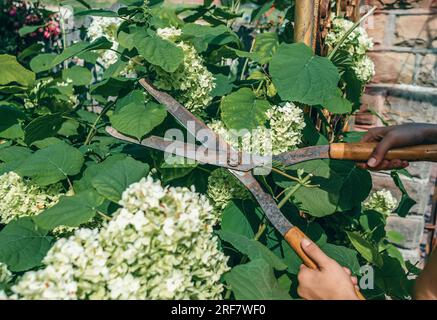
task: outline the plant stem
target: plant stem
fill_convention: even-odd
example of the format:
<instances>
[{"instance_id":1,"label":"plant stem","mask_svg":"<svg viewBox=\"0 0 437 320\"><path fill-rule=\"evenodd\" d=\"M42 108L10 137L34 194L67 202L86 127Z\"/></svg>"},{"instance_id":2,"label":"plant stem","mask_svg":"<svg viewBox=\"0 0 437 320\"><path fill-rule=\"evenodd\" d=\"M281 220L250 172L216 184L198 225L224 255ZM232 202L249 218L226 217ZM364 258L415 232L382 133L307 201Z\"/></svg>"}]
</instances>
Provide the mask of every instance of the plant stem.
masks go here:
<instances>
[{"instance_id":1,"label":"plant stem","mask_svg":"<svg viewBox=\"0 0 437 320\"><path fill-rule=\"evenodd\" d=\"M280 210L291 197L295 193L299 190L300 186L301 187L310 180L311 176L312 175L307 175L306 177L302 179L299 183L292 187L289 193L287 193L278 205L278 207Z\"/></svg>"},{"instance_id":2,"label":"plant stem","mask_svg":"<svg viewBox=\"0 0 437 320\"><path fill-rule=\"evenodd\" d=\"M240 77L241 82L243 79L244 81L244 76L249 62L249 58L246 58L243 67ZM255 41L255 39L253 39L252 42L251 47L249 52L251 53L254 47Z\"/></svg>"},{"instance_id":3,"label":"plant stem","mask_svg":"<svg viewBox=\"0 0 437 320\"><path fill-rule=\"evenodd\" d=\"M98 214L104 219L108 221L110 221L112 218L109 216L98 210L96 210L97 214Z\"/></svg>"},{"instance_id":4,"label":"plant stem","mask_svg":"<svg viewBox=\"0 0 437 320\"><path fill-rule=\"evenodd\" d=\"M103 117L113 104L114 103L109 103L102 111L98 116L92 126L90 130L84 143L84 145L89 145L91 141L91 140L94 136L96 128L97 125L101 118Z\"/></svg>"},{"instance_id":5,"label":"plant stem","mask_svg":"<svg viewBox=\"0 0 437 320\"><path fill-rule=\"evenodd\" d=\"M274 167L272 167L272 171L273 171L291 180L298 182L300 182L299 178L294 177Z\"/></svg>"},{"instance_id":6,"label":"plant stem","mask_svg":"<svg viewBox=\"0 0 437 320\"><path fill-rule=\"evenodd\" d=\"M375 6L364 15L360 20L355 23L354 24L345 34L340 40L338 44L336 45L332 51L328 56L329 59L333 59L332 58L341 46L343 43L352 32L365 20L375 11L377 7Z\"/></svg>"}]
</instances>

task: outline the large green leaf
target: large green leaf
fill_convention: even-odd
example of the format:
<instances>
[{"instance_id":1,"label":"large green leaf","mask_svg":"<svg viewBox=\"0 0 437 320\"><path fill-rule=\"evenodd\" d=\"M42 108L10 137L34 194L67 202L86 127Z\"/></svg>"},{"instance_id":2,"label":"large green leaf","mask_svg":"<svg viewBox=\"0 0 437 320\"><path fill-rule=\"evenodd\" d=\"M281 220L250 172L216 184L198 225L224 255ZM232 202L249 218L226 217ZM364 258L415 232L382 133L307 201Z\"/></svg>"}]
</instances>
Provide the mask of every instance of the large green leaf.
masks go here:
<instances>
[{"instance_id":1,"label":"large green leaf","mask_svg":"<svg viewBox=\"0 0 437 320\"><path fill-rule=\"evenodd\" d=\"M68 69L64 69L62 72L62 76L64 80L70 79L72 80L74 85L79 86L89 85L90 84L92 80L92 76L91 71L86 68L78 66L74 66Z\"/></svg>"},{"instance_id":2,"label":"large green leaf","mask_svg":"<svg viewBox=\"0 0 437 320\"><path fill-rule=\"evenodd\" d=\"M295 101L311 105L322 104L331 97L336 95L337 85L340 78L337 68L332 63L329 59L314 55L311 49L302 43L287 44L283 42L279 47L276 53L271 60L270 67L271 76L280 96L284 100Z\"/></svg>"},{"instance_id":3,"label":"large green leaf","mask_svg":"<svg viewBox=\"0 0 437 320\"><path fill-rule=\"evenodd\" d=\"M314 175L311 179L311 183L319 186L315 188L310 188L300 187L290 200L303 211L307 212L313 216L320 217L332 214L338 211L346 211L358 206L368 195L372 186L370 174L365 170L359 169L354 163L346 161L330 160L313 160L298 164L289 167L291 175L296 175L296 170L303 169L305 173ZM286 188L294 186L297 183L274 173L275 182L282 187Z\"/></svg>"},{"instance_id":4,"label":"large green leaf","mask_svg":"<svg viewBox=\"0 0 437 320\"><path fill-rule=\"evenodd\" d=\"M61 114L49 114L47 115L41 116L35 119L31 122L25 127L25 140L26 144L30 146L33 142L37 141L42 140L48 137L53 137L58 131L62 125L65 120Z\"/></svg>"},{"instance_id":5,"label":"large green leaf","mask_svg":"<svg viewBox=\"0 0 437 320\"><path fill-rule=\"evenodd\" d=\"M17 109L13 107L5 105L1 105L0 108L0 138L13 139L22 138L24 133L21 124L24 121L25 117L24 113Z\"/></svg>"},{"instance_id":6,"label":"large green leaf","mask_svg":"<svg viewBox=\"0 0 437 320\"><path fill-rule=\"evenodd\" d=\"M30 69L36 73L43 72L51 69L53 60L56 58L56 55L51 53L42 53L44 54L39 54L33 58L30 62Z\"/></svg>"},{"instance_id":7,"label":"large green leaf","mask_svg":"<svg viewBox=\"0 0 437 320\"><path fill-rule=\"evenodd\" d=\"M46 236L46 232L38 228L30 217L26 217L11 222L0 231L0 261L8 265L8 266L11 271L18 272L24 271L40 265L42 260L51 246L51 238Z\"/></svg>"},{"instance_id":8,"label":"large green leaf","mask_svg":"<svg viewBox=\"0 0 437 320\"><path fill-rule=\"evenodd\" d=\"M287 291L280 286L277 279L275 278L273 270L265 260L261 259L256 259L246 264L239 265L234 268L224 276L225 280L233 292L237 300L289 300L291 298Z\"/></svg>"},{"instance_id":9,"label":"large green leaf","mask_svg":"<svg viewBox=\"0 0 437 320\"><path fill-rule=\"evenodd\" d=\"M203 25L196 23L188 23L183 26L182 31L182 39L190 41L194 46L198 52L202 52L207 50L209 44L219 42L225 38L227 43L232 42L238 42L238 38L234 32L228 27L224 25L215 26L211 26Z\"/></svg>"},{"instance_id":10,"label":"large green leaf","mask_svg":"<svg viewBox=\"0 0 437 320\"><path fill-rule=\"evenodd\" d=\"M266 111L269 109L270 105L268 101L259 99L256 96L253 91L247 88L243 88L223 98L220 106L222 119L228 129L234 129L239 130L244 129L251 130L263 125L267 119Z\"/></svg>"},{"instance_id":11,"label":"large green leaf","mask_svg":"<svg viewBox=\"0 0 437 320\"><path fill-rule=\"evenodd\" d=\"M252 260L258 259L262 259L266 261L271 267L277 270L285 270L287 267L284 262L280 259L272 252L265 246L258 241L253 239L249 239L245 236L234 233L221 230L219 233L220 238L225 241L230 243L236 249L240 252L248 256Z\"/></svg>"},{"instance_id":12,"label":"large green leaf","mask_svg":"<svg viewBox=\"0 0 437 320\"><path fill-rule=\"evenodd\" d=\"M361 236L359 234L352 232L346 232L349 239L354 247L362 256L365 259L369 262L374 264L378 266L382 266L382 259L376 248L369 242Z\"/></svg>"},{"instance_id":13,"label":"large green leaf","mask_svg":"<svg viewBox=\"0 0 437 320\"><path fill-rule=\"evenodd\" d=\"M84 10L76 12L75 13L74 15L77 16L91 16L110 17L119 17L118 13L114 11L103 9L91 9L87 10Z\"/></svg>"},{"instance_id":14,"label":"large green leaf","mask_svg":"<svg viewBox=\"0 0 437 320\"><path fill-rule=\"evenodd\" d=\"M252 52L240 51L242 50L233 49L239 57L245 57L251 59L256 62L260 64L265 64L269 62L272 58L276 51L279 46L279 42L277 34L273 32L267 32L265 33L261 33L256 36L255 41Z\"/></svg>"},{"instance_id":15,"label":"large green leaf","mask_svg":"<svg viewBox=\"0 0 437 320\"><path fill-rule=\"evenodd\" d=\"M359 275L360 271L360 265L357 257L357 253L355 250L342 246L327 243L320 248L331 258L337 262L341 265L350 269L354 275Z\"/></svg>"},{"instance_id":16,"label":"large green leaf","mask_svg":"<svg viewBox=\"0 0 437 320\"><path fill-rule=\"evenodd\" d=\"M66 60L73 57L88 51L104 49L110 49L113 43L104 37L100 37L91 43L87 42L79 42L72 45L68 47L52 61L52 67L56 66L57 64L61 63Z\"/></svg>"},{"instance_id":17,"label":"large green leaf","mask_svg":"<svg viewBox=\"0 0 437 320\"><path fill-rule=\"evenodd\" d=\"M103 203L104 199L95 190L88 190L72 196L62 196L57 204L38 215L33 218L36 224L40 227L46 230L52 230L58 226L62 226L77 227L84 223L88 222L97 214L97 207Z\"/></svg>"},{"instance_id":18,"label":"large green leaf","mask_svg":"<svg viewBox=\"0 0 437 320\"><path fill-rule=\"evenodd\" d=\"M35 74L29 70L28 70L18 63L16 57L11 55L1 54L0 57L0 85L6 85L12 83L17 83L22 85L27 86L31 85L35 80Z\"/></svg>"},{"instance_id":19,"label":"large green leaf","mask_svg":"<svg viewBox=\"0 0 437 320\"><path fill-rule=\"evenodd\" d=\"M148 165L128 157L115 162L104 171L101 171L99 174L92 178L91 183L98 193L108 199L116 203L121 199L122 192L131 184L138 181L147 174L149 170Z\"/></svg>"},{"instance_id":20,"label":"large green leaf","mask_svg":"<svg viewBox=\"0 0 437 320\"><path fill-rule=\"evenodd\" d=\"M252 227L244 212L238 207L234 201L231 202L225 209L222 214L221 230L242 235L250 239L254 237L254 232Z\"/></svg>"},{"instance_id":21,"label":"large green leaf","mask_svg":"<svg viewBox=\"0 0 437 320\"><path fill-rule=\"evenodd\" d=\"M110 118L112 126L122 133L135 137L139 140L162 122L165 118L167 113L165 107L159 104L152 102L145 104L143 96L142 101L135 100L124 106L120 109L115 111L113 115Z\"/></svg>"},{"instance_id":22,"label":"large green leaf","mask_svg":"<svg viewBox=\"0 0 437 320\"><path fill-rule=\"evenodd\" d=\"M139 54L144 57L147 61L153 65L161 67L164 71L172 73L179 67L182 62L184 58L184 54L181 48L177 47L174 43L163 39L155 35L150 35L142 40L142 41L136 44L137 49Z\"/></svg>"},{"instance_id":23,"label":"large green leaf","mask_svg":"<svg viewBox=\"0 0 437 320\"><path fill-rule=\"evenodd\" d=\"M18 173L23 176L30 177L36 183L43 186L52 184L65 179L71 175L75 175L79 173L83 164L84 160L82 153L77 149L65 143L58 143L49 146L43 149L38 150L25 160L17 169Z\"/></svg>"}]
</instances>

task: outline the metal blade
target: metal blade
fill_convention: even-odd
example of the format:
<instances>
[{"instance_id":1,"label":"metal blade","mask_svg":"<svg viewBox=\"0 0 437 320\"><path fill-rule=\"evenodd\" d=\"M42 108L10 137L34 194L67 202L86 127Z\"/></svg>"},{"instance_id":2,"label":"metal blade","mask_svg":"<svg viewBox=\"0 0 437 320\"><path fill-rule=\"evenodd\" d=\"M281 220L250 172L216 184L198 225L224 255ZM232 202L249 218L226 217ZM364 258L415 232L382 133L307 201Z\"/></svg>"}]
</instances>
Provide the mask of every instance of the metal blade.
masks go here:
<instances>
[{"instance_id":1,"label":"metal blade","mask_svg":"<svg viewBox=\"0 0 437 320\"><path fill-rule=\"evenodd\" d=\"M229 170L235 177L249 189L257 201L260 205L268 219L279 232L284 236L293 226L289 220L285 218L271 195L264 191L259 183L250 172L242 172L233 170Z\"/></svg>"},{"instance_id":2,"label":"metal blade","mask_svg":"<svg viewBox=\"0 0 437 320\"><path fill-rule=\"evenodd\" d=\"M201 130L204 130L203 133L208 133L208 139L205 141L201 141L202 144L212 149L224 149L228 146L230 151L232 148L228 145L229 144L213 131L203 122L190 112L181 104L170 95L164 92L158 90L145 79L140 79L139 82L149 94L153 96L155 99L166 107L169 113L173 115L175 119L183 125L192 136L196 138L198 137L197 133Z\"/></svg>"},{"instance_id":3,"label":"metal blade","mask_svg":"<svg viewBox=\"0 0 437 320\"><path fill-rule=\"evenodd\" d=\"M241 171L250 171L256 167L255 163L241 164L235 167L230 165L227 160L228 155L226 152L214 150L201 146L189 144L179 141L172 141L156 136L151 136L140 141L122 134L112 127L106 127L107 133L120 140L144 146L182 157L193 160L203 164L209 164L230 169Z\"/></svg>"},{"instance_id":4,"label":"metal blade","mask_svg":"<svg viewBox=\"0 0 437 320\"><path fill-rule=\"evenodd\" d=\"M329 145L323 145L321 146L313 146L300 149L295 151L285 152L275 156L273 156L273 160L281 163L285 165L291 165L302 162L310 160L319 159L330 158L329 153Z\"/></svg>"}]
</instances>

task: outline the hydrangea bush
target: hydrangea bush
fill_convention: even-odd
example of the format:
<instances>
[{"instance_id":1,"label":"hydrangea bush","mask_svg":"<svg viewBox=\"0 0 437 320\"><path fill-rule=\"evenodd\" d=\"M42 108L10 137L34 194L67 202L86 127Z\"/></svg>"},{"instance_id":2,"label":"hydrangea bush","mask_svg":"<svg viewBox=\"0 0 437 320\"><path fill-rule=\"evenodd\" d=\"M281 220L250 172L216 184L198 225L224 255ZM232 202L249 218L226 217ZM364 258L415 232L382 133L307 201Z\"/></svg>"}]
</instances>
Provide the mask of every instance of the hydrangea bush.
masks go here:
<instances>
[{"instance_id":1,"label":"hydrangea bush","mask_svg":"<svg viewBox=\"0 0 437 320\"><path fill-rule=\"evenodd\" d=\"M366 83L370 82L375 73L375 67L373 61L366 55L367 51L373 48L373 42L363 27L359 26L351 32L341 44L339 48L348 52L352 58L353 63L352 67L357 77L361 82ZM326 38L326 42L330 49L331 50L339 43L349 30L353 27L354 23L344 18L332 16L332 28Z\"/></svg>"},{"instance_id":2,"label":"hydrangea bush","mask_svg":"<svg viewBox=\"0 0 437 320\"><path fill-rule=\"evenodd\" d=\"M73 13L91 22L81 39L66 45L66 49L52 54L34 47L26 59L5 54L0 56L0 190L3 200L0 205L0 253L1 273L7 284L0 286L1 296L19 299L259 299L267 297L289 299L298 298L294 284L301 261L269 222L253 197L227 170L197 163L185 162L170 163L162 153L118 140L109 135L104 127L109 126L137 140L153 135L164 136L168 130L183 129L165 108L144 91L137 80L144 77L160 89L172 95L237 149L264 155L275 155L307 146L356 141L357 133L344 132L346 121L358 106L366 72L356 72L356 65L367 64L365 52L371 44L359 28L352 38L342 44L341 56L321 57L303 43L293 43L291 23L285 22L274 32L237 27L240 15L235 7L204 5L176 12L159 1L137 3L121 0L119 10L77 10ZM372 185L370 174L349 161L311 160L287 167L273 162L271 174L255 176L262 186L277 202L288 219L301 228L330 256L359 276L361 264L374 268L375 286L362 291L368 298L409 298L414 267L403 259L393 243L393 234L385 232L386 211L374 205L380 197L373 194L367 201ZM404 216L412 203L405 192L395 212ZM339 23L327 45L334 46L341 32ZM285 12L293 8L286 2L274 4ZM402 192L402 182L394 171L393 175ZM386 201L384 205L392 211L394 204Z\"/></svg>"},{"instance_id":3,"label":"hydrangea bush","mask_svg":"<svg viewBox=\"0 0 437 320\"><path fill-rule=\"evenodd\" d=\"M147 177L129 187L123 194L120 202L121 208L114 215L112 220L105 224L99 229L78 229L73 236L57 241L47 254L43 261L45 269L27 272L12 288L16 298L33 299L219 299L224 288L219 279L228 269L227 258L218 248L218 239L213 234L213 227L217 219L212 213L212 207L205 197L187 188L163 188L159 182Z\"/></svg>"}]
</instances>

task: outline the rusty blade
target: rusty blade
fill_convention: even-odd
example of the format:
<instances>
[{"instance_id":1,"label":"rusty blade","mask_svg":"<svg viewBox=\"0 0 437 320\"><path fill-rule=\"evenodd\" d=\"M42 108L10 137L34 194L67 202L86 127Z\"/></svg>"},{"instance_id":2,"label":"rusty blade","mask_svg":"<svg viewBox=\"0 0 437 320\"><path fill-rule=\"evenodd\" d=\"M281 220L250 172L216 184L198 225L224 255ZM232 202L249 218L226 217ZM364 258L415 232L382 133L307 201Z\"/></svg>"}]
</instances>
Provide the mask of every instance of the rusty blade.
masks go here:
<instances>
[{"instance_id":1,"label":"rusty blade","mask_svg":"<svg viewBox=\"0 0 437 320\"><path fill-rule=\"evenodd\" d=\"M281 163L285 165L291 165L302 162L310 160L319 159L330 158L329 153L329 145L323 145L321 146L313 146L299 149L295 151L285 152L275 156L273 156L273 160Z\"/></svg>"},{"instance_id":2,"label":"rusty blade","mask_svg":"<svg viewBox=\"0 0 437 320\"><path fill-rule=\"evenodd\" d=\"M212 149L233 150L228 144L228 143L213 131L202 121L195 116L190 112L181 104L170 95L165 92L159 91L144 78L139 80L139 82L147 92L151 95L160 103L166 106L168 112L183 125L192 136L196 138L200 137L202 144ZM198 136L199 130L202 130L202 134ZM205 140L206 133L207 135Z\"/></svg>"},{"instance_id":3,"label":"rusty blade","mask_svg":"<svg viewBox=\"0 0 437 320\"><path fill-rule=\"evenodd\" d=\"M257 201L260 205L268 219L279 232L284 235L294 226L285 217L277 206L277 205L272 196L266 192L264 190L259 183L255 178L250 172L244 172L232 170L229 170L239 181L245 185L247 189L251 192Z\"/></svg>"},{"instance_id":4,"label":"rusty blade","mask_svg":"<svg viewBox=\"0 0 437 320\"><path fill-rule=\"evenodd\" d=\"M228 153L221 151L214 150L201 146L186 143L179 141L172 141L156 136L150 136L140 141L122 134L112 127L106 127L107 133L120 140L144 146L182 157L193 160L203 164L209 164L230 169L234 169L240 171L249 171L255 168L257 166L252 162L244 162L237 166L230 165L228 159Z\"/></svg>"}]
</instances>

